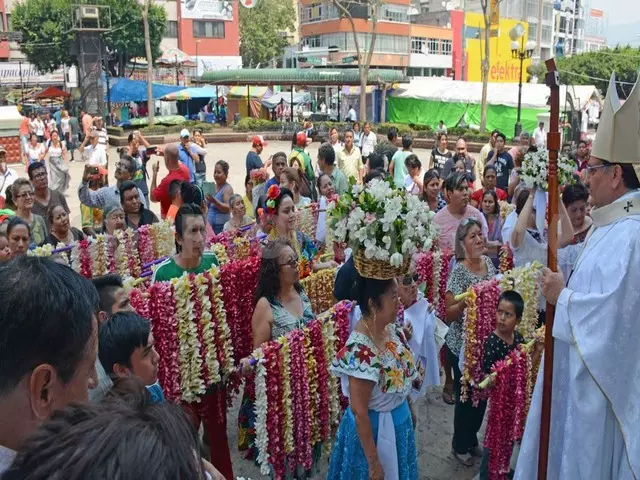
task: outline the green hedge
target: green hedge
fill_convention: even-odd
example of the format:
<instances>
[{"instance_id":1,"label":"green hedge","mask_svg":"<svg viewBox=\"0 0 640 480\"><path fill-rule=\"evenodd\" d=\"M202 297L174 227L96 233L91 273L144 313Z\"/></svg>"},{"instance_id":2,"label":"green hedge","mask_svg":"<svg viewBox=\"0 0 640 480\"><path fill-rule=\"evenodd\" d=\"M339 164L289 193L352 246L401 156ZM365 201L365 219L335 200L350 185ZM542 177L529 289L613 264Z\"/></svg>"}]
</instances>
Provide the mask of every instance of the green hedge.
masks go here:
<instances>
[{"instance_id":1,"label":"green hedge","mask_svg":"<svg viewBox=\"0 0 640 480\"><path fill-rule=\"evenodd\" d=\"M145 136L158 135L162 135L174 133L179 133L184 127L191 131L195 129L199 129L204 133L210 132L221 127L219 124L214 124L195 121L187 121L178 125L167 125L157 124L150 126L139 128L133 127L125 129L121 127L117 127L113 126L107 127L107 131L110 136L125 137L130 133L136 130L140 131Z\"/></svg>"},{"instance_id":2,"label":"green hedge","mask_svg":"<svg viewBox=\"0 0 640 480\"><path fill-rule=\"evenodd\" d=\"M234 130L242 132L250 132L281 131L283 127L283 123L279 122L272 121L264 119L254 118L249 118L245 117L240 120L235 126L234 124Z\"/></svg>"}]
</instances>

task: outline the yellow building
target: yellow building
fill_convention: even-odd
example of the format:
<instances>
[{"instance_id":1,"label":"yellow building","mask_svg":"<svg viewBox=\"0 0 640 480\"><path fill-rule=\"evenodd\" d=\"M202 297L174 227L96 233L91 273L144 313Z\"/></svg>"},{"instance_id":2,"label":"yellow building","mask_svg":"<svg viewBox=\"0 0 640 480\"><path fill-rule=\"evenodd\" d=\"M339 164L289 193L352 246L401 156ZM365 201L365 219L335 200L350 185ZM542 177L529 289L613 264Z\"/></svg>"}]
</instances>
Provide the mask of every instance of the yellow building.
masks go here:
<instances>
[{"instance_id":1,"label":"yellow building","mask_svg":"<svg viewBox=\"0 0 640 480\"><path fill-rule=\"evenodd\" d=\"M520 23L525 27L524 43L528 42L528 35L529 27L528 22L511 19L499 19L499 29L493 31L489 41L490 53L489 82L504 83L518 83L520 72L520 60L512 58L511 45L512 41L509 36L509 32L516 24ZM467 81L482 81L481 69L482 61L485 55L484 22L482 13L466 13L465 17L467 72ZM523 62L523 82L526 82L526 70L532 61L528 59ZM521 38L518 44L522 45Z\"/></svg>"}]
</instances>

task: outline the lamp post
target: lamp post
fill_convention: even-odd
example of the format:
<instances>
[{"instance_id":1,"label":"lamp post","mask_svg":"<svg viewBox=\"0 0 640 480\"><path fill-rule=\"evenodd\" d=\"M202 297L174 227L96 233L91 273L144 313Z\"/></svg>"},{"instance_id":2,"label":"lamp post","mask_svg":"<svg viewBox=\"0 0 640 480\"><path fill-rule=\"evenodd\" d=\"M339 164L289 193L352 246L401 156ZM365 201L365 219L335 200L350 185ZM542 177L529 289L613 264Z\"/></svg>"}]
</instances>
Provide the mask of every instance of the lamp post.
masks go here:
<instances>
[{"instance_id":1,"label":"lamp post","mask_svg":"<svg viewBox=\"0 0 640 480\"><path fill-rule=\"evenodd\" d=\"M511 44L512 58L520 60L519 88L518 95L517 120L515 126L515 137L519 137L522 130L521 117L522 78L523 78L523 61L532 57L536 46L536 42L529 40L525 44L524 27L520 22L517 25L513 27L509 33L512 42Z\"/></svg>"}]
</instances>

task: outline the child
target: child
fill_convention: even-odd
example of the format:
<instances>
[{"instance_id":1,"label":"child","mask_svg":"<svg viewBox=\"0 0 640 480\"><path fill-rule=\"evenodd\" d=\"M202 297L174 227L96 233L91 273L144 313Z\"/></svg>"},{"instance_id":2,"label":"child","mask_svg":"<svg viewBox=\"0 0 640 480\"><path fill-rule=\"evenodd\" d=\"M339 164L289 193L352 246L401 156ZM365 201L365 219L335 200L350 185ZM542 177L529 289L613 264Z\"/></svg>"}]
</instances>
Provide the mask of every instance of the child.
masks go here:
<instances>
[{"instance_id":1,"label":"child","mask_svg":"<svg viewBox=\"0 0 640 480\"><path fill-rule=\"evenodd\" d=\"M107 374L113 378L121 377L136 376L145 384L151 396L151 403L163 403L165 400L163 392L157 381L159 356L154 347L154 340L149 321L133 312L118 312L100 327L99 336L99 358Z\"/></svg>"},{"instance_id":2,"label":"child","mask_svg":"<svg viewBox=\"0 0 640 480\"><path fill-rule=\"evenodd\" d=\"M515 331L516 326L520 322L524 309L524 302L520 294L515 291L503 291L498 300L497 317L496 329L490 334L485 343L484 350L484 368L486 373L490 375L492 366L498 361L503 359L521 343L525 343L524 339L519 332ZM479 477L482 480L488 479L489 451L485 446Z\"/></svg>"},{"instance_id":3,"label":"child","mask_svg":"<svg viewBox=\"0 0 640 480\"><path fill-rule=\"evenodd\" d=\"M175 217L180 207L182 206L183 202L181 194L181 186L182 182L179 180L174 180L170 183L168 191L172 202L167 212L166 219L174 223L175 221Z\"/></svg>"},{"instance_id":4,"label":"child","mask_svg":"<svg viewBox=\"0 0 640 480\"><path fill-rule=\"evenodd\" d=\"M0 263L3 263L9 261L12 253L9 247L8 241L8 237L6 232L0 232Z\"/></svg>"}]
</instances>

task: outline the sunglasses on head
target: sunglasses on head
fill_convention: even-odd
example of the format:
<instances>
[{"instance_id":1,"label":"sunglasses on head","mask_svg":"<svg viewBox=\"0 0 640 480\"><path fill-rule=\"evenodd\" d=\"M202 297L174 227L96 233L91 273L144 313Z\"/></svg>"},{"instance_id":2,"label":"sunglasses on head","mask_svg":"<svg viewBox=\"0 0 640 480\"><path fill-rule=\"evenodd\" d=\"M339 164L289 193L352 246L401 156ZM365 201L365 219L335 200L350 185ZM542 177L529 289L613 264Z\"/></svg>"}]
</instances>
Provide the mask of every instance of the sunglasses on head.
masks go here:
<instances>
[{"instance_id":1,"label":"sunglasses on head","mask_svg":"<svg viewBox=\"0 0 640 480\"><path fill-rule=\"evenodd\" d=\"M416 272L412 274L405 274L402 279L402 282L403 286L410 286L415 283L419 282L419 276Z\"/></svg>"}]
</instances>

